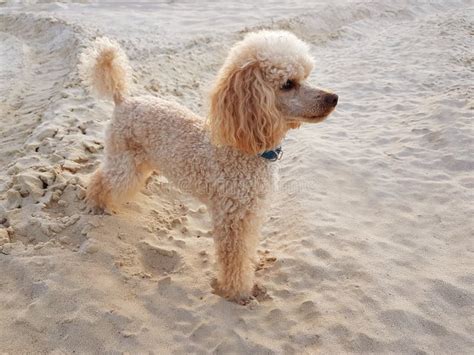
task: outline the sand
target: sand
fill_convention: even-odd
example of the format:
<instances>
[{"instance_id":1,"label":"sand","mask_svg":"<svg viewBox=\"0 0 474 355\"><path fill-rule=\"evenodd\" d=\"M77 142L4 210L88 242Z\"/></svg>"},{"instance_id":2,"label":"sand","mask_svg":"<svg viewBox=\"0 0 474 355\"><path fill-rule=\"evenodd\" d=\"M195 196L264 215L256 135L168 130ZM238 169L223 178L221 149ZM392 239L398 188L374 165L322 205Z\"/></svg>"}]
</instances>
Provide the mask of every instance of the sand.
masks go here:
<instances>
[{"instance_id":1,"label":"sand","mask_svg":"<svg viewBox=\"0 0 474 355\"><path fill-rule=\"evenodd\" d=\"M474 352L473 160L473 9L469 1L338 2L272 1L264 4L223 2L121 3L19 3L7 0L0 8L0 347L5 353L141 353L338 354L349 353L470 354ZM258 281L265 286L271 299L255 300L243 307L212 294L210 284L215 274L212 235L206 207L157 175L151 179L135 201L125 204L116 215L97 216L85 214L83 199L87 179L102 157L103 128L111 114L112 104L92 98L77 77L77 55L97 36L106 35L119 41L129 55L134 69L135 93L157 95L177 101L205 115L207 89L231 45L249 31L261 28L288 29L310 43L317 63L310 81L339 93L339 107L327 121L291 132L283 144L284 156L279 164L280 182L261 237Z\"/></svg>"}]
</instances>

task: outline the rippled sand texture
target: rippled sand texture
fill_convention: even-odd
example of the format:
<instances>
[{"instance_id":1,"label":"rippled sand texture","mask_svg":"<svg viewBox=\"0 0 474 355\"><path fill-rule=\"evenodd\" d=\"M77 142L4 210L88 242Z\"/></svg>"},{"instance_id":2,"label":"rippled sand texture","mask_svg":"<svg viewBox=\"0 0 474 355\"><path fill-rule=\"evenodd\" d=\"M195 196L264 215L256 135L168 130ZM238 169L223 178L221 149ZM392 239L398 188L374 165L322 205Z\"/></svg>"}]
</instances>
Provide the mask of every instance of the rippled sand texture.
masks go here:
<instances>
[{"instance_id":1,"label":"rippled sand texture","mask_svg":"<svg viewBox=\"0 0 474 355\"><path fill-rule=\"evenodd\" d=\"M474 184L473 80L474 10L467 1L386 4L338 1L336 5L290 1L273 1L262 4L221 2L111 5L81 4L2 5L0 13L0 348L6 353L146 353L332 353L474 354L473 192ZM87 179L102 157L103 128L111 114L112 104L91 98L80 82L76 70L78 53L100 34L117 39L129 54L134 70L135 92L168 97L204 114L206 91L230 46L247 32L259 28L287 29L310 42L317 64L310 81L339 93L340 101L337 110L325 123L293 131L284 143L284 159L279 163L281 180L261 240L258 279L267 289L271 299L256 301L245 307L230 303L212 294L210 284L215 272L212 238L207 208L158 176L153 177L137 199L112 216L93 216L83 213L83 197Z\"/></svg>"}]
</instances>

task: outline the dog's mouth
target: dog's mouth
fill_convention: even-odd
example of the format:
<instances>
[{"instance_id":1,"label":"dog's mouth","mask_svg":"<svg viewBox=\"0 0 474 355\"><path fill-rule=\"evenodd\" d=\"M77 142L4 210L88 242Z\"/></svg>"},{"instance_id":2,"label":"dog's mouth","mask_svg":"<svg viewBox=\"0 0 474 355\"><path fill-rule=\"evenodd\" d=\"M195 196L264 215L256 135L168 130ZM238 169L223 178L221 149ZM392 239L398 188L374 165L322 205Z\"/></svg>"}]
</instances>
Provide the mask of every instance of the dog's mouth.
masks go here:
<instances>
[{"instance_id":1,"label":"dog's mouth","mask_svg":"<svg viewBox=\"0 0 474 355\"><path fill-rule=\"evenodd\" d=\"M306 118L309 120L307 121L314 122L320 122L326 119L329 115L330 114L324 114L326 115L313 116Z\"/></svg>"},{"instance_id":2,"label":"dog's mouth","mask_svg":"<svg viewBox=\"0 0 474 355\"><path fill-rule=\"evenodd\" d=\"M334 107L332 107L323 114L303 117L303 121L310 123L318 123L323 121L334 111Z\"/></svg>"},{"instance_id":3,"label":"dog's mouth","mask_svg":"<svg viewBox=\"0 0 474 355\"><path fill-rule=\"evenodd\" d=\"M334 111L336 106L327 106L322 108L322 110L317 110L319 111L316 115L314 112L310 113L308 111L308 113L297 116L292 117L291 120L294 122L314 123L318 123L323 121Z\"/></svg>"}]
</instances>

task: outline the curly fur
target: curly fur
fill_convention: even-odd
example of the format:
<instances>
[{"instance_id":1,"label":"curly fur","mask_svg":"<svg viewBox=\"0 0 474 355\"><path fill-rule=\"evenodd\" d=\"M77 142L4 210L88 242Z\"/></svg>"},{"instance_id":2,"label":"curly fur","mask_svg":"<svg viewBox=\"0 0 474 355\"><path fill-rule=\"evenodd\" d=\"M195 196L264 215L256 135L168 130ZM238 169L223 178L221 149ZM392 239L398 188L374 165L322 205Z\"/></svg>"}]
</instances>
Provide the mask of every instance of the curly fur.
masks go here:
<instances>
[{"instance_id":1,"label":"curly fur","mask_svg":"<svg viewBox=\"0 0 474 355\"><path fill-rule=\"evenodd\" d=\"M129 90L129 86L131 74L131 69L129 65L127 57L117 42L111 40L107 38L103 37L96 40L93 46L90 47L81 54L79 70L81 75L87 86L93 89L98 96L106 98L112 98L116 104L121 102Z\"/></svg>"},{"instance_id":2,"label":"curly fur","mask_svg":"<svg viewBox=\"0 0 474 355\"><path fill-rule=\"evenodd\" d=\"M209 121L213 142L222 145L228 145L247 153L253 154L273 148L281 141L287 130L285 121L276 107L274 91L265 80L260 70L256 64L249 64L242 68L233 68L227 73L222 73L211 94Z\"/></svg>"},{"instance_id":3,"label":"curly fur","mask_svg":"<svg viewBox=\"0 0 474 355\"><path fill-rule=\"evenodd\" d=\"M116 104L113 117L106 131L104 161L91 178L87 192L87 201L93 209L104 209L128 199L138 190L152 171L162 173L183 191L191 193L208 204L214 226L213 231L219 270L215 287L217 293L231 300L242 301L250 298L254 284L254 265L259 234L269 193L274 187L274 165L255 154L277 145L289 129L300 125L300 121L285 116L279 108L276 95L280 85L290 78L303 80L308 76L313 64L307 46L290 33L264 31L250 34L233 48L219 73L211 95L210 113L207 122L179 104L152 97L127 97L126 92L129 70L125 57L119 48L108 40L100 39L82 56L85 79L99 93L114 98Z\"/></svg>"},{"instance_id":4,"label":"curly fur","mask_svg":"<svg viewBox=\"0 0 474 355\"><path fill-rule=\"evenodd\" d=\"M299 128L299 122L286 122L276 104L275 89L290 78L304 80L309 74L313 67L313 62L307 45L288 32L280 31L262 31L257 33L252 33L232 48L224 64L219 73L218 78L210 95L210 110L208 120L213 143L220 145L227 145L250 154L254 154L271 149L280 143L289 128Z\"/></svg>"}]
</instances>

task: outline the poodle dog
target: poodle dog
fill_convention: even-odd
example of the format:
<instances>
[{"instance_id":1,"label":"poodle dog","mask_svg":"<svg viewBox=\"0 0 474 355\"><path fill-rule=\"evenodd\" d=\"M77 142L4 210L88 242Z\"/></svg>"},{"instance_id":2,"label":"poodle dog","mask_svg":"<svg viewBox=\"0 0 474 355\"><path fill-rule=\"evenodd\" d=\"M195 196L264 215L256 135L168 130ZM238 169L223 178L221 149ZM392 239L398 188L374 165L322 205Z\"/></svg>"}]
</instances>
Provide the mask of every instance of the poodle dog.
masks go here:
<instances>
[{"instance_id":1,"label":"poodle dog","mask_svg":"<svg viewBox=\"0 0 474 355\"><path fill-rule=\"evenodd\" d=\"M289 32L281 31L262 31L247 34L243 40L234 45L218 74L210 94L210 106L207 121L179 104L154 97L131 97L128 93L131 71L124 53L116 43L104 38L97 40L81 57L81 70L83 77L98 94L113 99L115 106L113 117L107 128L103 162L91 178L85 198L92 209L100 211L131 198L143 185L148 176L154 171L162 174L182 190L192 194L207 204L212 217L214 238L218 265L218 276L213 286L216 293L230 300L245 304L252 296L257 244L266 204L274 185L275 162L281 155L280 143L290 129L298 128L303 122L312 123L321 122L334 110L339 96L311 86L305 82L313 67L313 62L308 45Z\"/></svg>"}]
</instances>

